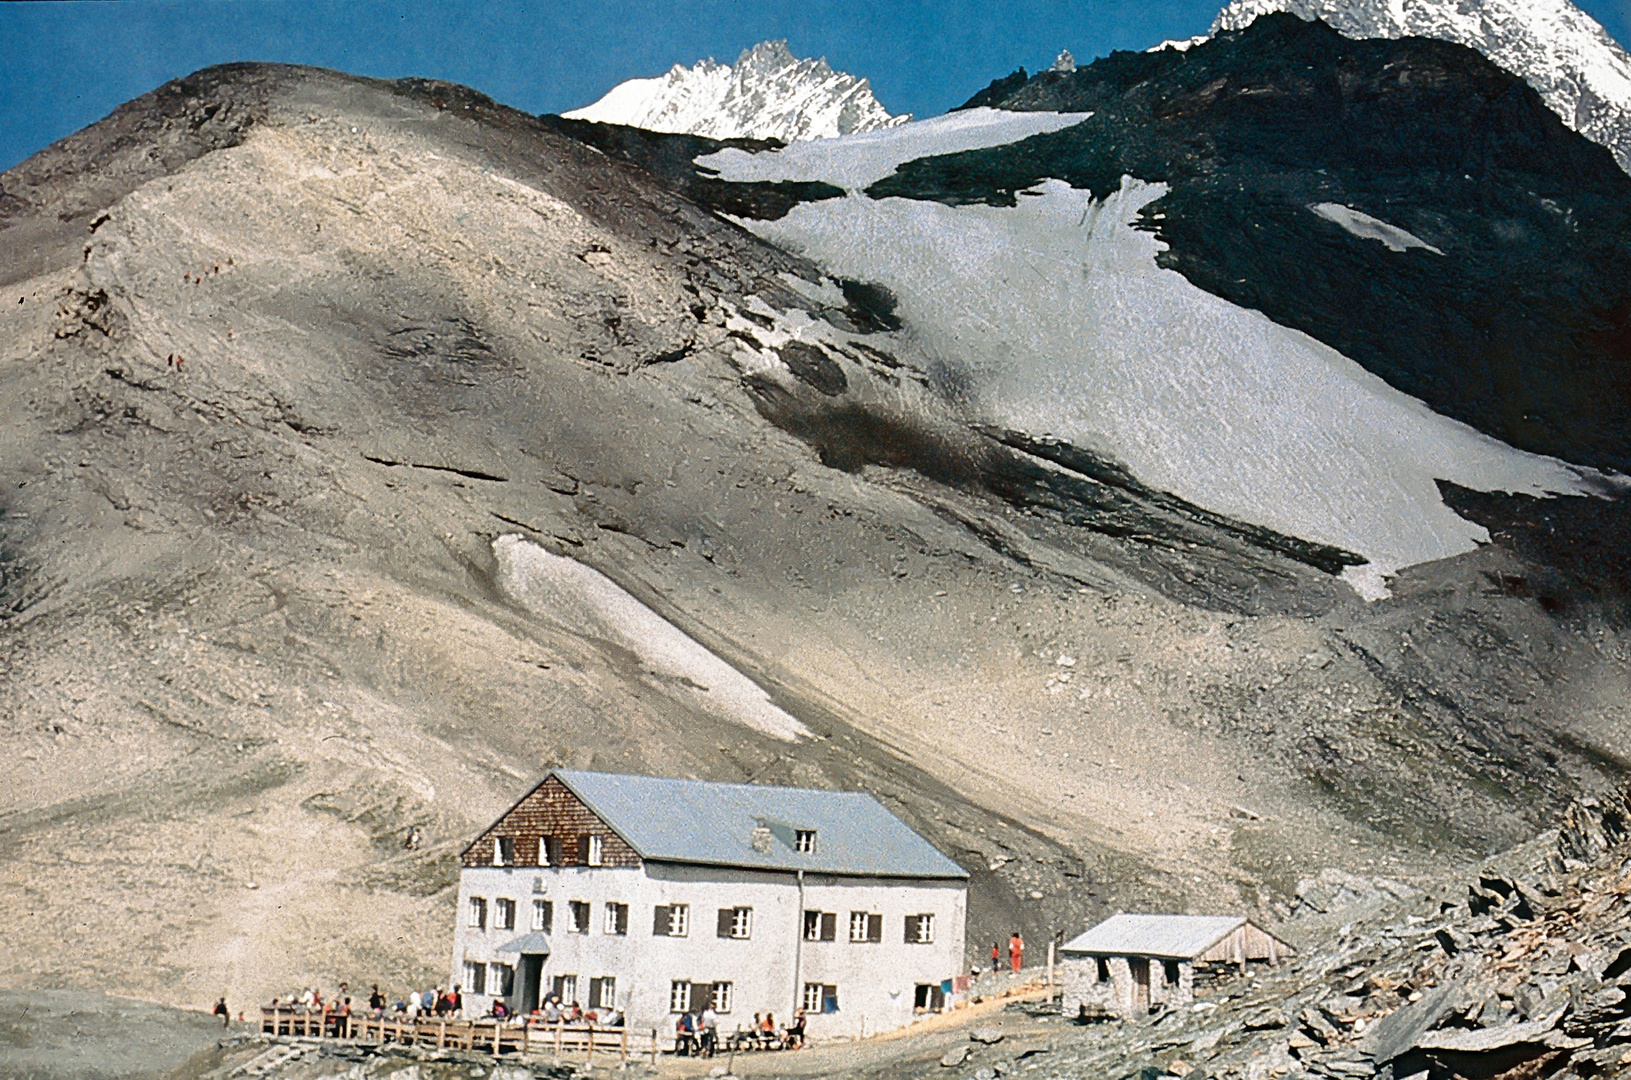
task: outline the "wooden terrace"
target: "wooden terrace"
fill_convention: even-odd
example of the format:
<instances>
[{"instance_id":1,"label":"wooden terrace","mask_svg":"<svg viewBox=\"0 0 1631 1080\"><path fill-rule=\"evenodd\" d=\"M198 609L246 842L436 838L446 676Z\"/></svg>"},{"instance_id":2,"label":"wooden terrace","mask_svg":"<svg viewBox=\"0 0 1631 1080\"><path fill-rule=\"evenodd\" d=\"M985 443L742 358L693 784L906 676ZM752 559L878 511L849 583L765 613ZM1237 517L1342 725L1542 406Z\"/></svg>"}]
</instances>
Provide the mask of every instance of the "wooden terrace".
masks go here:
<instances>
[{"instance_id":1,"label":"wooden terrace","mask_svg":"<svg viewBox=\"0 0 1631 1080\"><path fill-rule=\"evenodd\" d=\"M561 1022L546 1024L531 1020L453 1019L388 1014L379 1018L369 1013L344 1016L320 1009L286 1005L261 1007L261 1033L277 1036L338 1039L369 1043L391 1043L502 1054L552 1054L557 1057L582 1055L585 1061L593 1061L596 1056L615 1055L620 1062L627 1062L630 1053L649 1054L655 1063L658 1047L656 1031L632 1038L627 1027L607 1028Z\"/></svg>"}]
</instances>

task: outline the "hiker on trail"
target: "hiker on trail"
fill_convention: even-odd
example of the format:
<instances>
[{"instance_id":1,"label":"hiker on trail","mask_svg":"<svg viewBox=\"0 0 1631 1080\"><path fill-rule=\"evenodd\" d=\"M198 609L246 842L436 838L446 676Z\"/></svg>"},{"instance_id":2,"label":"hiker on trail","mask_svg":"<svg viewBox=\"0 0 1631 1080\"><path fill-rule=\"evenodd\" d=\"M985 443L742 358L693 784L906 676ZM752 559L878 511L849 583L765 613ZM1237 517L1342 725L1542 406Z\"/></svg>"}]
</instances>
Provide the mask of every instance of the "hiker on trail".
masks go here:
<instances>
[{"instance_id":1,"label":"hiker on trail","mask_svg":"<svg viewBox=\"0 0 1631 1080\"><path fill-rule=\"evenodd\" d=\"M462 984L456 984L448 996L448 1011L450 1016L458 1016L462 1009Z\"/></svg>"},{"instance_id":2,"label":"hiker on trail","mask_svg":"<svg viewBox=\"0 0 1631 1080\"><path fill-rule=\"evenodd\" d=\"M805 1011L801 1008L796 1013L794 1024L786 1030L786 1045L790 1048L803 1047L805 1038L806 1016Z\"/></svg>"},{"instance_id":3,"label":"hiker on trail","mask_svg":"<svg viewBox=\"0 0 1631 1080\"><path fill-rule=\"evenodd\" d=\"M675 1047L674 1052L676 1056L688 1056L692 1054L695 1048L694 1027L691 1014L687 1012L681 1014L676 1021L675 1034Z\"/></svg>"},{"instance_id":4,"label":"hiker on trail","mask_svg":"<svg viewBox=\"0 0 1631 1080\"><path fill-rule=\"evenodd\" d=\"M1022 966L1024 943L1020 934L1016 929L1009 941L1009 954L1012 973L1016 974L1020 973Z\"/></svg>"},{"instance_id":5,"label":"hiker on trail","mask_svg":"<svg viewBox=\"0 0 1631 1080\"><path fill-rule=\"evenodd\" d=\"M230 1025L230 1013L224 995L217 1002L213 1009L213 1014L222 1018L224 1028Z\"/></svg>"},{"instance_id":6,"label":"hiker on trail","mask_svg":"<svg viewBox=\"0 0 1631 1080\"><path fill-rule=\"evenodd\" d=\"M999 970L1000 964L1000 949L998 943L994 942L991 947L992 965L992 971L994 975Z\"/></svg>"},{"instance_id":7,"label":"hiker on trail","mask_svg":"<svg viewBox=\"0 0 1631 1080\"><path fill-rule=\"evenodd\" d=\"M543 1018L548 1023L558 1023L562 1017L562 1012L559 998L552 994L545 1002L543 1008Z\"/></svg>"},{"instance_id":8,"label":"hiker on trail","mask_svg":"<svg viewBox=\"0 0 1631 1080\"><path fill-rule=\"evenodd\" d=\"M386 1008L386 996L380 990L377 984L372 984L369 1006L376 1019L382 1017Z\"/></svg>"}]
</instances>

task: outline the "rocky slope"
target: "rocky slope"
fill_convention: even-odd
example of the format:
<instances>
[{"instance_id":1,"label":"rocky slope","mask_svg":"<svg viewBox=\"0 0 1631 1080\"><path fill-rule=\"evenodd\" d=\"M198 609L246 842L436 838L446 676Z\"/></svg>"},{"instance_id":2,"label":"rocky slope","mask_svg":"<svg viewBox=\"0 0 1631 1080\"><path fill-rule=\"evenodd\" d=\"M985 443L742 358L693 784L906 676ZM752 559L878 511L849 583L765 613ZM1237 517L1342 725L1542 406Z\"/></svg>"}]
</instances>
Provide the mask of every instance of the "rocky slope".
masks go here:
<instances>
[{"instance_id":1,"label":"rocky slope","mask_svg":"<svg viewBox=\"0 0 1631 1080\"><path fill-rule=\"evenodd\" d=\"M1347 36L1357 38L1423 36L1458 43L1477 50L1503 68L1525 79L1568 126L1611 150L1621 167L1631 171L1631 56L1592 18L1568 0L1415 0L1407 4L1383 0L1234 0L1217 16L1211 32L1243 29L1263 13L1288 12L1306 19L1320 19Z\"/></svg>"},{"instance_id":2,"label":"rocky slope","mask_svg":"<svg viewBox=\"0 0 1631 1080\"><path fill-rule=\"evenodd\" d=\"M1116 907L1275 909L1302 876L1328 866L1404 877L1525 839L1578 793L1611 786L1625 769L1627 643L1614 597L1558 586L1533 532L1400 575L1388 603L1363 605L1292 537L1267 537L1058 445L978 424L888 292L776 249L678 194L657 177L457 86L367 81L315 70L241 64L176 81L0 177L0 726L8 751L0 761L0 983L19 988L88 986L180 1003L251 1002L307 984L436 981L446 968L455 851L552 764L869 789L973 872L971 942L1016 928L1043 940ZM643 650L643 637L585 604L585 580L662 633L680 632L764 692L753 710Z\"/></svg>"},{"instance_id":3,"label":"rocky slope","mask_svg":"<svg viewBox=\"0 0 1631 1080\"><path fill-rule=\"evenodd\" d=\"M908 121L910 116L893 116L876 100L866 79L833 70L824 59L801 59L792 55L784 41L766 41L742 52L734 64L720 64L708 58L688 68L676 64L664 77L624 81L592 104L565 114L568 118L720 139L744 138L794 140L831 137L889 127Z\"/></svg>"}]
</instances>

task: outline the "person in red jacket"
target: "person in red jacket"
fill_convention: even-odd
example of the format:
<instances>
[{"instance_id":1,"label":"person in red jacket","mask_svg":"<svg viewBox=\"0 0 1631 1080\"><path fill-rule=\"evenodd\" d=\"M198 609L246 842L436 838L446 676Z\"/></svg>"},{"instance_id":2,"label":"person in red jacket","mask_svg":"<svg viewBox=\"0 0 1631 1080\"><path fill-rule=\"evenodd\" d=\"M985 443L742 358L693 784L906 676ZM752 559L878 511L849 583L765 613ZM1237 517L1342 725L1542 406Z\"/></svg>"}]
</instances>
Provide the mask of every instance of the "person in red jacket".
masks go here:
<instances>
[{"instance_id":1,"label":"person in red jacket","mask_svg":"<svg viewBox=\"0 0 1631 1080\"><path fill-rule=\"evenodd\" d=\"M1011 937L1009 943L1009 955L1012 973L1017 974L1021 971L1023 958L1024 943L1020 933L1016 930Z\"/></svg>"},{"instance_id":2,"label":"person in red jacket","mask_svg":"<svg viewBox=\"0 0 1631 1080\"><path fill-rule=\"evenodd\" d=\"M997 942L993 942L991 949L992 963L991 970L994 975L999 970L1000 964L1000 948Z\"/></svg>"}]
</instances>

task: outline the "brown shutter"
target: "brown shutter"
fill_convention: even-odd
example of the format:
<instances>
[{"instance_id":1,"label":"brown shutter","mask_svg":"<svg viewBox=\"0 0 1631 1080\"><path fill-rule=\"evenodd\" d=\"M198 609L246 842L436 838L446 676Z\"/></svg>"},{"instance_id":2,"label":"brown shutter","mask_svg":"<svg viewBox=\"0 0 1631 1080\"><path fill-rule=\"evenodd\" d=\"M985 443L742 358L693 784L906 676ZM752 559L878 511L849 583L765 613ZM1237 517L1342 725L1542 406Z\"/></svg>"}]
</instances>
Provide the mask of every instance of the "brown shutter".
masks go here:
<instances>
[{"instance_id":1,"label":"brown shutter","mask_svg":"<svg viewBox=\"0 0 1631 1080\"><path fill-rule=\"evenodd\" d=\"M881 914L868 914L868 931L867 938L868 942L877 943L882 942L883 918Z\"/></svg>"},{"instance_id":2,"label":"brown shutter","mask_svg":"<svg viewBox=\"0 0 1631 1080\"><path fill-rule=\"evenodd\" d=\"M835 941L836 937L836 913L822 912L821 920L820 940L828 942Z\"/></svg>"},{"instance_id":3,"label":"brown shutter","mask_svg":"<svg viewBox=\"0 0 1631 1080\"><path fill-rule=\"evenodd\" d=\"M666 905L659 905L654 907L653 935L658 936L667 936L669 932L671 912L671 907Z\"/></svg>"},{"instance_id":4,"label":"brown shutter","mask_svg":"<svg viewBox=\"0 0 1631 1080\"><path fill-rule=\"evenodd\" d=\"M585 834L577 837L577 844L576 861L577 865L588 865L589 851L589 836Z\"/></svg>"},{"instance_id":5,"label":"brown shutter","mask_svg":"<svg viewBox=\"0 0 1631 1080\"><path fill-rule=\"evenodd\" d=\"M906 916L904 920L904 934L903 938L904 942L908 944L915 943L917 939L917 927L919 916Z\"/></svg>"},{"instance_id":6,"label":"brown shutter","mask_svg":"<svg viewBox=\"0 0 1631 1080\"><path fill-rule=\"evenodd\" d=\"M626 935L628 930L628 905L618 904L616 910L615 930L618 935Z\"/></svg>"},{"instance_id":7,"label":"brown shutter","mask_svg":"<svg viewBox=\"0 0 1631 1080\"><path fill-rule=\"evenodd\" d=\"M721 938L731 938L734 922L734 908L729 908L718 909L717 930L717 936Z\"/></svg>"}]
</instances>

